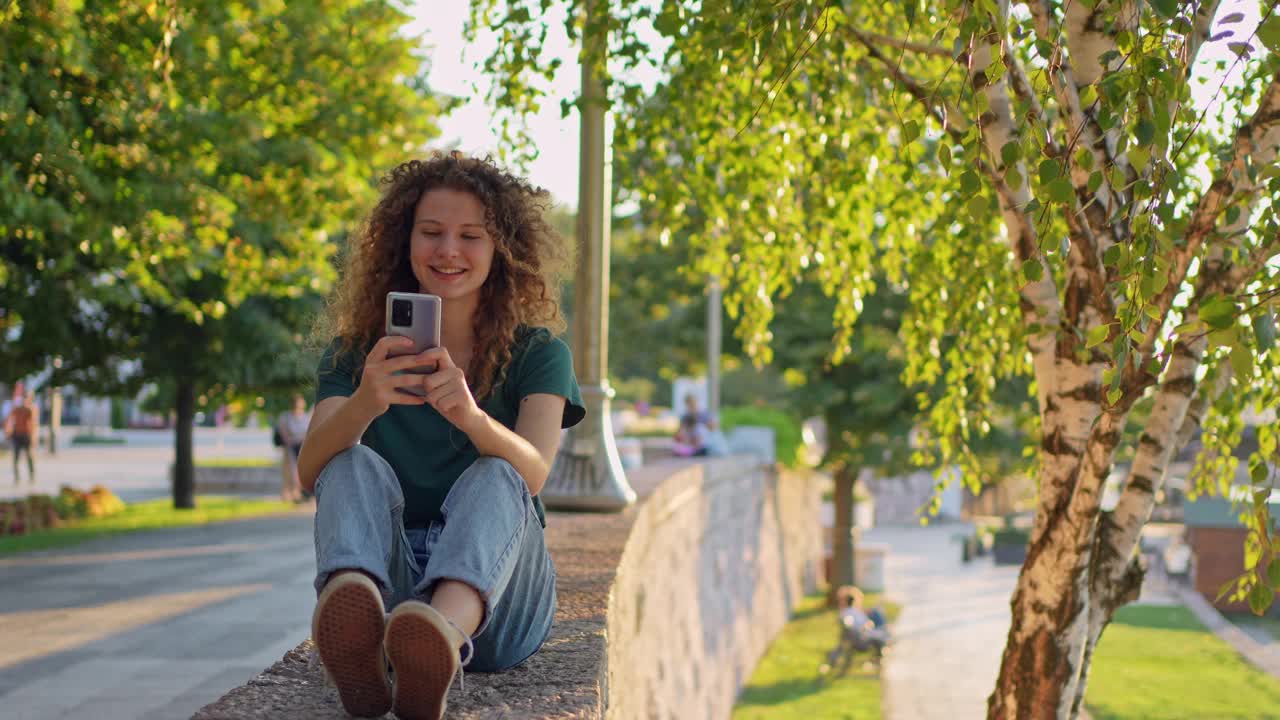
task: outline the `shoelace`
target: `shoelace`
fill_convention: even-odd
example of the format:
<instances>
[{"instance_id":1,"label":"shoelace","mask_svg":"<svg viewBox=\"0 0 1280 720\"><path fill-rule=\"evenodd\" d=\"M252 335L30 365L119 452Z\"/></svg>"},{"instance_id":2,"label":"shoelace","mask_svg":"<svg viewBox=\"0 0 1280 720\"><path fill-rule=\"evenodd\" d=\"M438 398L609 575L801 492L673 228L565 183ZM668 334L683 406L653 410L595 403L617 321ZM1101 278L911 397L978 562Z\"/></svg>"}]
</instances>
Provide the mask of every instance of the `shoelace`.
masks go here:
<instances>
[{"instance_id":1,"label":"shoelace","mask_svg":"<svg viewBox=\"0 0 1280 720\"><path fill-rule=\"evenodd\" d=\"M471 637L460 629L450 620L446 617L445 619L454 630L464 638L464 644L460 654L459 669L457 675L460 692L465 692L465 668L470 662L474 653L474 645ZM462 657L462 650L465 650L465 657Z\"/></svg>"}]
</instances>

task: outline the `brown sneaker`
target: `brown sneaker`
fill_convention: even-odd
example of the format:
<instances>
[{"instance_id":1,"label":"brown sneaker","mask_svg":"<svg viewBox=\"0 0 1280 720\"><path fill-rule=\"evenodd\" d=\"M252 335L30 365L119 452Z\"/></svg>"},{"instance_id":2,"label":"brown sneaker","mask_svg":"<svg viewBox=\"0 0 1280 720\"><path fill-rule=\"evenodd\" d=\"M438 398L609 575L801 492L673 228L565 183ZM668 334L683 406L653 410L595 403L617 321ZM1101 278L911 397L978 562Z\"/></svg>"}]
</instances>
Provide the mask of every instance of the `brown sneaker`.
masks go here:
<instances>
[{"instance_id":1,"label":"brown sneaker","mask_svg":"<svg viewBox=\"0 0 1280 720\"><path fill-rule=\"evenodd\" d=\"M382 645L385 611L377 584L359 572L343 572L333 576L321 591L313 617L312 636L327 674L338 690L343 707L353 716L369 718L382 716L390 709L392 701L390 684L386 669Z\"/></svg>"},{"instance_id":2,"label":"brown sneaker","mask_svg":"<svg viewBox=\"0 0 1280 720\"><path fill-rule=\"evenodd\" d=\"M387 622L384 644L394 677L394 713L402 720L440 720L444 715L448 693L454 677L463 664L458 647L465 643L469 649L471 642L441 614L429 605L418 601L406 601L396 607Z\"/></svg>"}]
</instances>

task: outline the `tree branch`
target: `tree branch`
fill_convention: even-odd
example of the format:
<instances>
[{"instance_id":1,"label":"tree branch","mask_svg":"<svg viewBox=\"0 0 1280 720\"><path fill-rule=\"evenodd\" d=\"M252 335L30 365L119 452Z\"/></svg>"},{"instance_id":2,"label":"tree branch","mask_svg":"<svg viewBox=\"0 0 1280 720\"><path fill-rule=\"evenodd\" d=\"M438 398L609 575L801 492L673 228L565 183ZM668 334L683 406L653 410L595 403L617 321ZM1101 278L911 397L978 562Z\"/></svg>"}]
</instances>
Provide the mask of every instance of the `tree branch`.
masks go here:
<instances>
[{"instance_id":1,"label":"tree branch","mask_svg":"<svg viewBox=\"0 0 1280 720\"><path fill-rule=\"evenodd\" d=\"M1194 65L1198 57L1199 52L1210 36L1213 22L1221 0L1206 0L1197 10L1193 23L1193 28L1186 38L1180 54L1184 69L1183 78L1186 82L1190 79Z\"/></svg>"},{"instance_id":2,"label":"tree branch","mask_svg":"<svg viewBox=\"0 0 1280 720\"><path fill-rule=\"evenodd\" d=\"M1026 73L1020 62L1014 54L1007 51L1003 53L1002 58L1007 68L1013 90L1016 96L1029 107L1028 119L1031 125L1038 125L1043 128L1045 150L1052 155L1059 156L1063 154L1062 148L1055 139L1051 122L1045 113Z\"/></svg>"},{"instance_id":3,"label":"tree branch","mask_svg":"<svg viewBox=\"0 0 1280 720\"><path fill-rule=\"evenodd\" d=\"M1080 142L1093 155L1092 168L1103 168L1117 163L1113 152L1108 152L1105 138L1099 133L1096 123L1085 111L1081 104L1078 88L1084 85L1076 80L1074 63L1078 59L1072 54L1064 58L1060 48L1051 60L1046 72L1067 125L1067 144L1063 151L1062 161L1070 170L1070 177L1078 196L1095 200L1084 205L1086 218L1096 234L1100 235L1095 251L1100 254L1128 234L1109 218L1124 200L1105 178L1097 191L1089 192L1088 181L1091 171L1080 164L1071 150ZM1032 14L1037 34L1042 40L1056 44L1064 32L1054 19L1047 0L1031 0L1028 4ZM1082 23L1088 20L1068 13L1068 22ZM1083 26L1074 34L1084 36ZM1068 10L1078 4L1069 2ZM1089 52L1081 50L1081 56L1087 56Z\"/></svg>"},{"instance_id":4,"label":"tree branch","mask_svg":"<svg viewBox=\"0 0 1280 720\"><path fill-rule=\"evenodd\" d=\"M1253 210L1259 201L1259 183L1250 179L1248 167L1264 168L1275 162L1280 145L1280 69L1264 92L1254 115L1236 131L1231 161L1220 170L1193 210L1182 247L1176 248L1165 289L1151 301L1159 311L1159 318L1166 317L1184 281L1192 260L1215 229L1220 237L1230 238L1249 226ZM1150 359L1162 323L1152 322L1135 352L1143 364ZM1243 197L1241 211L1233 223L1227 223L1223 214L1226 208L1240 202Z\"/></svg>"},{"instance_id":5,"label":"tree branch","mask_svg":"<svg viewBox=\"0 0 1280 720\"><path fill-rule=\"evenodd\" d=\"M947 59L954 60L952 53L943 47L884 35L851 27L852 32L865 42L869 41L876 44Z\"/></svg>"},{"instance_id":6,"label":"tree branch","mask_svg":"<svg viewBox=\"0 0 1280 720\"><path fill-rule=\"evenodd\" d=\"M902 70L900 64L883 54L874 42L857 29L848 29L864 48L869 56L881 63L893 79L924 107L927 112L940 122L941 126L956 142L962 142L969 127L967 119L960 113L954 110L941 99L927 89L924 83Z\"/></svg>"}]
</instances>

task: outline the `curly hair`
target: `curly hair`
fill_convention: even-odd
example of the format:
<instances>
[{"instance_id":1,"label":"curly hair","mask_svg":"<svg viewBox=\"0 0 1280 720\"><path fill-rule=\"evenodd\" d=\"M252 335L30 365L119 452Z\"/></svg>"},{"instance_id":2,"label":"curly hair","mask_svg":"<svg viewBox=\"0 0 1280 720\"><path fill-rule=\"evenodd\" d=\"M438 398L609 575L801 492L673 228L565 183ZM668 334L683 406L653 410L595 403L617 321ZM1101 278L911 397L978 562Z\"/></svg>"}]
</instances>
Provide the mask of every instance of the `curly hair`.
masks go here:
<instances>
[{"instance_id":1,"label":"curly hair","mask_svg":"<svg viewBox=\"0 0 1280 720\"><path fill-rule=\"evenodd\" d=\"M382 196L362 225L349 239L340 279L317 331L327 341L336 335L341 343L337 356L354 351L364 355L384 332L385 295L390 291L419 292L419 285L409 261L410 239L416 205L425 192L440 188L471 193L485 206L486 227L495 244L493 263L481 290L473 326L475 346L467 376L473 395L481 401L503 382L520 326L545 327L558 334L566 328L559 301L563 280L572 265L565 239L543 218L551 203L549 192L498 167L490 158L473 158L456 151L400 164L381 179Z\"/></svg>"}]
</instances>

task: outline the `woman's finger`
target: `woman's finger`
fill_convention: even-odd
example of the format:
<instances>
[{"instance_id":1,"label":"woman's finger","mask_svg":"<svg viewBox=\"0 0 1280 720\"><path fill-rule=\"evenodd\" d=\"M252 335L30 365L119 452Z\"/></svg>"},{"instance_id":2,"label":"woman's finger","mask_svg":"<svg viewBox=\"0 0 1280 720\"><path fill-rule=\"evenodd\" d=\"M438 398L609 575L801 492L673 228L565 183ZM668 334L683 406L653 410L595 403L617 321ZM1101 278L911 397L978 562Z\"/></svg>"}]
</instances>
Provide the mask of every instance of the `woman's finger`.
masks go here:
<instances>
[{"instance_id":1,"label":"woman's finger","mask_svg":"<svg viewBox=\"0 0 1280 720\"><path fill-rule=\"evenodd\" d=\"M381 362L387 358L389 352L395 349L408 348L412 348L413 344L413 340L404 336L387 335L378 340L371 349L366 359L366 364Z\"/></svg>"},{"instance_id":2,"label":"woman's finger","mask_svg":"<svg viewBox=\"0 0 1280 720\"><path fill-rule=\"evenodd\" d=\"M428 392L426 396L428 401L434 406L440 409L442 404L449 398L461 391L461 389L453 385L443 385Z\"/></svg>"},{"instance_id":3,"label":"woman's finger","mask_svg":"<svg viewBox=\"0 0 1280 720\"><path fill-rule=\"evenodd\" d=\"M426 398L421 395L416 394L403 390L397 389L391 393L392 397L388 399L389 404L404 405L423 405L427 403Z\"/></svg>"},{"instance_id":4,"label":"woman's finger","mask_svg":"<svg viewBox=\"0 0 1280 720\"><path fill-rule=\"evenodd\" d=\"M425 376L424 386L430 391L448 384L462 381L461 373L455 368L453 369L442 368L435 372Z\"/></svg>"},{"instance_id":5,"label":"woman's finger","mask_svg":"<svg viewBox=\"0 0 1280 720\"><path fill-rule=\"evenodd\" d=\"M424 360L423 354L408 354L388 358L380 363L379 367L384 369L388 372L394 372L412 369L426 369L431 368L435 361L428 360Z\"/></svg>"},{"instance_id":6,"label":"woman's finger","mask_svg":"<svg viewBox=\"0 0 1280 720\"><path fill-rule=\"evenodd\" d=\"M424 390L424 378L429 376L413 373L398 373L387 376L387 382L390 387L398 389L413 389Z\"/></svg>"}]
</instances>

